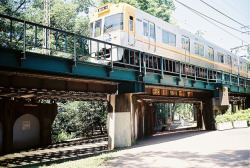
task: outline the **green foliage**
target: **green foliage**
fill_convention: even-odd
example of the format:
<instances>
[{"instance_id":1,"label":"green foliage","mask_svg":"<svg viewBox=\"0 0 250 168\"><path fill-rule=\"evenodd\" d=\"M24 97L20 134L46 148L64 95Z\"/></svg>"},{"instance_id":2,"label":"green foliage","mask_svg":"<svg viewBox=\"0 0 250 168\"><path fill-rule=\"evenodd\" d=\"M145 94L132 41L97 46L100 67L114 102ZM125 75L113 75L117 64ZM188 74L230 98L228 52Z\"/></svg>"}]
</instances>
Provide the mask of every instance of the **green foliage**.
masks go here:
<instances>
[{"instance_id":1,"label":"green foliage","mask_svg":"<svg viewBox=\"0 0 250 168\"><path fill-rule=\"evenodd\" d=\"M77 16L83 12L88 13L89 11L89 7L93 3L92 0L84 0L86 1L78 0L51 0L50 5L50 23L51 27L54 27L59 29L71 31L71 33L74 29L75 33L86 32L90 32L85 28L89 27L89 22L88 15L84 17ZM44 0L24 0L20 1L14 0L4 0L0 2L0 13L10 16L16 17L22 19L41 24L43 24L44 12ZM81 25L81 27L78 26Z\"/></svg>"},{"instance_id":2,"label":"green foliage","mask_svg":"<svg viewBox=\"0 0 250 168\"><path fill-rule=\"evenodd\" d=\"M237 121L248 120L248 116L246 114L240 113L236 113L232 115L232 121Z\"/></svg>"},{"instance_id":3,"label":"green foliage","mask_svg":"<svg viewBox=\"0 0 250 168\"><path fill-rule=\"evenodd\" d=\"M58 105L58 113L52 126L52 139L53 143L58 142L69 139L80 137L93 135L95 130L100 130L102 134L103 133L106 126L107 116L107 102L97 101L81 101L83 102L76 101L72 102L68 101L69 102L59 102Z\"/></svg>"},{"instance_id":4,"label":"green foliage","mask_svg":"<svg viewBox=\"0 0 250 168\"><path fill-rule=\"evenodd\" d=\"M161 19L168 22L170 21L170 16L173 10L175 10L175 8L174 4L172 0L100 0L101 5L102 4L109 3L120 3L122 2L127 3L137 8Z\"/></svg>"},{"instance_id":5,"label":"green foliage","mask_svg":"<svg viewBox=\"0 0 250 168\"><path fill-rule=\"evenodd\" d=\"M175 110L178 115L183 115L185 119L192 119L193 115L192 117L193 113L193 106L192 104L182 103L176 103L175 106Z\"/></svg>"},{"instance_id":6,"label":"green foliage","mask_svg":"<svg viewBox=\"0 0 250 168\"><path fill-rule=\"evenodd\" d=\"M247 122L248 120L248 125L250 125L250 108L247 108L249 109L239 111L239 113L243 114L244 115L245 115Z\"/></svg>"},{"instance_id":7,"label":"green foliage","mask_svg":"<svg viewBox=\"0 0 250 168\"><path fill-rule=\"evenodd\" d=\"M53 139L53 142L60 142L74 138L74 135L73 134L69 134L65 132L62 132L57 136L52 137L56 139Z\"/></svg>"},{"instance_id":8,"label":"green foliage","mask_svg":"<svg viewBox=\"0 0 250 168\"><path fill-rule=\"evenodd\" d=\"M248 109L239 111L238 113L233 114L232 115L230 111L227 111L225 114L221 115L217 115L215 119L216 121L216 123L220 123L229 122L237 121L248 120L248 124L250 125L250 108Z\"/></svg>"},{"instance_id":9,"label":"green foliage","mask_svg":"<svg viewBox=\"0 0 250 168\"><path fill-rule=\"evenodd\" d=\"M203 38L204 34L201 30L197 30L195 34L196 35L201 38Z\"/></svg>"},{"instance_id":10,"label":"green foliage","mask_svg":"<svg viewBox=\"0 0 250 168\"><path fill-rule=\"evenodd\" d=\"M225 114L221 115L217 115L215 119L216 121L216 123L223 123L228 122L232 122L232 116L229 114Z\"/></svg>"}]
</instances>

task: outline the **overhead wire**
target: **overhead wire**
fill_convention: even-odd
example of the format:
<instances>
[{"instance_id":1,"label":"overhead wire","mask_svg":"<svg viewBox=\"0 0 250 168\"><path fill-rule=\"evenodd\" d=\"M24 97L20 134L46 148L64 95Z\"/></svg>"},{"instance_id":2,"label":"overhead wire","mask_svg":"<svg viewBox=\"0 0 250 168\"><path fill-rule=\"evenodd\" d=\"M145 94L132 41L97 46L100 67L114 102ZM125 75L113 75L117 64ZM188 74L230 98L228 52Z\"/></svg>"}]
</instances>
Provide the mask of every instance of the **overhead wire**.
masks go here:
<instances>
[{"instance_id":1,"label":"overhead wire","mask_svg":"<svg viewBox=\"0 0 250 168\"><path fill-rule=\"evenodd\" d=\"M249 43L238 37L224 29L216 24L212 22L203 16L198 14L198 15L209 22L222 30L226 32L232 36L242 41L243 42L244 42L249 45Z\"/></svg>"},{"instance_id":2,"label":"overhead wire","mask_svg":"<svg viewBox=\"0 0 250 168\"><path fill-rule=\"evenodd\" d=\"M243 16L244 20L245 18L245 17L243 13L237 9L227 2L228 1L223 0L224 3L227 4L230 8L231 6L231 10L232 9L236 12L242 16ZM246 19L245 21L247 21ZM248 2L249 4L249 1ZM249 5L248 4L248 6L249 6ZM250 8L249 7L249 9L250 9ZM249 12L250 12L250 11L249 10ZM242 19L242 21L243 21L243 20Z\"/></svg>"},{"instance_id":3,"label":"overhead wire","mask_svg":"<svg viewBox=\"0 0 250 168\"><path fill-rule=\"evenodd\" d=\"M184 6L193 12L201 17L210 23L214 25L225 32L236 38L249 45L249 42L247 42L231 33L226 30L213 22L202 15L201 16L200 12L194 12L197 10L191 10L193 9L189 7L189 9L188 6L182 3L177 0L174 0Z\"/></svg>"},{"instance_id":4,"label":"overhead wire","mask_svg":"<svg viewBox=\"0 0 250 168\"><path fill-rule=\"evenodd\" d=\"M208 6L216 11L230 19L244 27L245 27L247 26L239 22L227 15L223 13L209 4L205 2L202 0L200 0L200 1Z\"/></svg>"},{"instance_id":5,"label":"overhead wire","mask_svg":"<svg viewBox=\"0 0 250 168\"><path fill-rule=\"evenodd\" d=\"M245 33L242 31L232 27L220 22L221 21L218 21L200 12L188 6L177 0L174 0L190 10L197 14L201 15L210 19L224 26L232 29L241 33Z\"/></svg>"},{"instance_id":6,"label":"overhead wire","mask_svg":"<svg viewBox=\"0 0 250 168\"><path fill-rule=\"evenodd\" d=\"M176 17L171 15L171 17L177 20L178 20L191 28L193 28L194 30L201 29L197 27L192 25L193 24L189 24L185 22L187 21L184 21Z\"/></svg>"}]
</instances>

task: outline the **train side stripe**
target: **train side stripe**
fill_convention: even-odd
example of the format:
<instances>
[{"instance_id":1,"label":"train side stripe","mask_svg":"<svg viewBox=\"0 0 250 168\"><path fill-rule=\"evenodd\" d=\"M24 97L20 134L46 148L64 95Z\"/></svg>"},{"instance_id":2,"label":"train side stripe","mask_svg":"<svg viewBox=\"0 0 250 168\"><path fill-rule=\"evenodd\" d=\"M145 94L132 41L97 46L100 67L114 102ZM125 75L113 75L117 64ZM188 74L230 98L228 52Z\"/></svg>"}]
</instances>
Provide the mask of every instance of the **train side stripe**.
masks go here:
<instances>
[{"instance_id":1,"label":"train side stripe","mask_svg":"<svg viewBox=\"0 0 250 168\"><path fill-rule=\"evenodd\" d=\"M178 51L176 51L172 49L166 48L168 47L163 47L158 44L159 45L153 45L151 44L152 46L157 46L155 47L161 48L165 50L166 50L179 54L183 55L187 57L189 57L205 62L210 64L214 64L221 67L225 68L229 70L234 70L232 71L238 72L238 70L234 68L231 68L225 65L215 62L208 60L204 58L201 58L195 55L191 54L190 55L190 56L185 54L181 51L177 49L176 50ZM136 39L136 41L137 41L141 42L145 44L149 44L151 43L146 42L143 40ZM240 72L246 75L249 75L245 72L241 71ZM138 36L137 38L139 38Z\"/></svg>"}]
</instances>

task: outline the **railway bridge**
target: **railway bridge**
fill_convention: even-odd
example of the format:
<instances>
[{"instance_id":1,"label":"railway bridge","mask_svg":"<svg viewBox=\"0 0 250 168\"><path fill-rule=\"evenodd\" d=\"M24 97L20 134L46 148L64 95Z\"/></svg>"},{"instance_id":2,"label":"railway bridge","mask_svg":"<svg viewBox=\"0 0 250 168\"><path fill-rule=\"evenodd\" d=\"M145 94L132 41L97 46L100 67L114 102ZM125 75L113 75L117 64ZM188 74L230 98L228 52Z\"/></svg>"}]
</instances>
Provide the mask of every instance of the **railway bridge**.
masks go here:
<instances>
[{"instance_id":1,"label":"railway bridge","mask_svg":"<svg viewBox=\"0 0 250 168\"><path fill-rule=\"evenodd\" d=\"M154 133L154 122L153 117L154 103L193 103L197 118L197 127L208 130L215 129L214 116L224 110L231 104L235 111L236 107L241 109L250 108L250 79L242 76L204 67L199 67L186 62L182 62L147 53L80 35L14 18L4 15L0 15L0 117L0 153L8 153L23 148L51 143L51 126L57 114L57 106L55 102L59 100L102 100L108 102L108 127L109 145L111 149L118 147L130 146L138 139ZM121 61L113 61L113 52L118 52L118 49L122 49L126 55ZM93 45L105 49L101 52L93 52Z\"/></svg>"}]
</instances>

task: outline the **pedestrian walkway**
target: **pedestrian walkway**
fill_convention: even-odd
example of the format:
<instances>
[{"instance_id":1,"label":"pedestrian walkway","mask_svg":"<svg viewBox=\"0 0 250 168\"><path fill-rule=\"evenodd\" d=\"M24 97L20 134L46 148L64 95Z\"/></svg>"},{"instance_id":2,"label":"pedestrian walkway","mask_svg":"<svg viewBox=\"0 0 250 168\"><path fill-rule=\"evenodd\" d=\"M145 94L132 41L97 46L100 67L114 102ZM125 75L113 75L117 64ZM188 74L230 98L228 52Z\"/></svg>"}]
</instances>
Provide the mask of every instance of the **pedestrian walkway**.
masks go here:
<instances>
[{"instance_id":1,"label":"pedestrian walkway","mask_svg":"<svg viewBox=\"0 0 250 168\"><path fill-rule=\"evenodd\" d=\"M182 126L180 121L176 121L176 119L171 125L171 130L174 130L178 129L176 130L180 129L184 129L197 127L197 123L195 122L184 121L184 125Z\"/></svg>"},{"instance_id":2,"label":"pedestrian walkway","mask_svg":"<svg viewBox=\"0 0 250 168\"><path fill-rule=\"evenodd\" d=\"M161 133L155 135L147 138L139 142L137 145L115 153L114 160L109 161L101 167L108 168L118 167L121 168L233 168L246 168L250 167L250 128L243 128L241 129L235 129L223 131L196 131L192 130L188 131L180 131Z\"/></svg>"}]
</instances>

